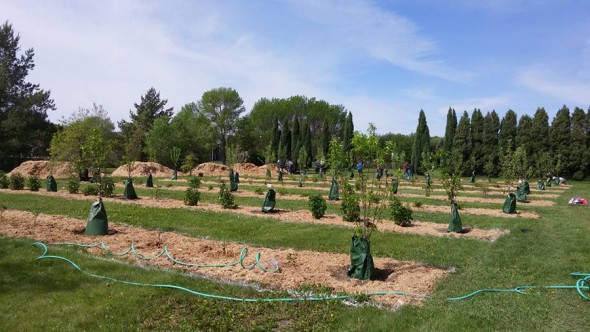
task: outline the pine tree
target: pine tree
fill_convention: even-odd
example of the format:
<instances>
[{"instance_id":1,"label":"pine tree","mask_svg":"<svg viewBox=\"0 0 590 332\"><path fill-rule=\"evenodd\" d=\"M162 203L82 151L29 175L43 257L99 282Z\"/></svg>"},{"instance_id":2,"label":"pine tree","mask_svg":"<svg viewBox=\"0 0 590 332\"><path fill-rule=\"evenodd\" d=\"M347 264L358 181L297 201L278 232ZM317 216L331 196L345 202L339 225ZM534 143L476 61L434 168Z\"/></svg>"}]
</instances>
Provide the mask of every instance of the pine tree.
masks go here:
<instances>
[{"instance_id":1,"label":"pine tree","mask_svg":"<svg viewBox=\"0 0 590 332\"><path fill-rule=\"evenodd\" d=\"M273 120L273 127L271 139L271 155L277 157L279 153L280 138L281 134L279 127L278 119ZM274 162L274 160L271 161Z\"/></svg>"},{"instance_id":2,"label":"pine tree","mask_svg":"<svg viewBox=\"0 0 590 332\"><path fill-rule=\"evenodd\" d=\"M454 109L449 107L447 118L445 133L443 146L444 150L450 153L452 150L455 134L457 126L457 117Z\"/></svg>"},{"instance_id":3,"label":"pine tree","mask_svg":"<svg viewBox=\"0 0 590 332\"><path fill-rule=\"evenodd\" d=\"M34 49L29 49L19 55L20 48L19 44L20 36L15 34L10 23L6 22L0 28L0 169L10 169L21 160L12 160L13 156L31 157L46 156L52 135L56 130L55 126L47 119L47 110L55 110L54 102L50 97L50 91L41 90L38 84L31 83L26 80L30 70L34 69Z\"/></svg>"},{"instance_id":4,"label":"pine tree","mask_svg":"<svg viewBox=\"0 0 590 332\"><path fill-rule=\"evenodd\" d=\"M564 105L557 113L551 125L549 136L550 136L551 152L553 159L553 164L557 165L555 170L558 174L556 175L568 175L567 165L569 165L570 153L569 146L571 142L571 131L570 112L568 107Z\"/></svg>"},{"instance_id":5,"label":"pine tree","mask_svg":"<svg viewBox=\"0 0 590 332\"><path fill-rule=\"evenodd\" d=\"M416 130L414 143L412 149L411 162L417 172L422 172L422 153L430 151L430 137L429 130L426 119L425 114L422 109L419 114L418 125Z\"/></svg>"},{"instance_id":6,"label":"pine tree","mask_svg":"<svg viewBox=\"0 0 590 332\"><path fill-rule=\"evenodd\" d=\"M499 145L502 151L506 151L506 148L513 152L516 146L517 124L517 116L515 112L511 110L508 110L501 122L500 126L499 139Z\"/></svg>"},{"instance_id":7,"label":"pine tree","mask_svg":"<svg viewBox=\"0 0 590 332\"><path fill-rule=\"evenodd\" d=\"M570 161L568 165L569 173L576 180L582 180L589 171L589 156L587 142L587 134L586 130L587 126L586 121L586 115L583 109L576 107L572 113L571 122L571 142L569 146L571 154Z\"/></svg>"},{"instance_id":8,"label":"pine tree","mask_svg":"<svg viewBox=\"0 0 590 332\"><path fill-rule=\"evenodd\" d=\"M314 156L313 157L312 138L311 131L309 123L306 121L301 122L302 128L301 130L303 135L303 146L306 152L307 157L307 161L305 166L308 167L311 165L311 161L313 160Z\"/></svg>"},{"instance_id":9,"label":"pine tree","mask_svg":"<svg viewBox=\"0 0 590 332\"><path fill-rule=\"evenodd\" d=\"M480 109L475 109L472 114L471 123L471 145L472 143L471 152L471 159L474 163L473 168L477 174L481 174L485 163L485 158L483 145L484 127L484 119Z\"/></svg>"},{"instance_id":10,"label":"pine tree","mask_svg":"<svg viewBox=\"0 0 590 332\"><path fill-rule=\"evenodd\" d=\"M352 113L349 112L346 118L345 125L344 124L343 146L343 151L346 155L352 148L352 138L354 134L354 126L353 122ZM352 160L348 160L349 165L345 165L347 168L352 166Z\"/></svg>"},{"instance_id":11,"label":"pine tree","mask_svg":"<svg viewBox=\"0 0 590 332\"><path fill-rule=\"evenodd\" d=\"M470 163L471 153L471 145L470 122L468 113L465 110L459 121L455 134L452 153L451 153L453 164L454 162L453 169L463 174L467 174L471 173L471 167Z\"/></svg>"},{"instance_id":12,"label":"pine tree","mask_svg":"<svg viewBox=\"0 0 590 332\"><path fill-rule=\"evenodd\" d=\"M500 124L499 118L496 112L492 111L487 113L484 119L484 125L483 144L482 151L484 155L485 161L484 165L487 165L486 170L486 174L490 176L494 176L498 175L499 170L498 163L499 165L498 154L498 132Z\"/></svg>"}]
</instances>

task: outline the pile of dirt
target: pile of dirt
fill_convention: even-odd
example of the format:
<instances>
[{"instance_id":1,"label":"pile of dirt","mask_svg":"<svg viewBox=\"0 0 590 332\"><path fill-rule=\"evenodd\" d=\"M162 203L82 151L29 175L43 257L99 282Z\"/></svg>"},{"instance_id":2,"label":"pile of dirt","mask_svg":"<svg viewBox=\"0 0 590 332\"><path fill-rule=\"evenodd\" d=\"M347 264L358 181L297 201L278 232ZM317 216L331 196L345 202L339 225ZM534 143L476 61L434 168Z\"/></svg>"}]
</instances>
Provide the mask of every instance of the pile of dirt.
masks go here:
<instances>
[{"instance_id":1,"label":"pile of dirt","mask_svg":"<svg viewBox=\"0 0 590 332\"><path fill-rule=\"evenodd\" d=\"M221 176L228 175L229 168L225 165L211 162L208 162L200 164L192 170L192 174L197 175L202 172L204 176Z\"/></svg>"},{"instance_id":2,"label":"pile of dirt","mask_svg":"<svg viewBox=\"0 0 590 332\"><path fill-rule=\"evenodd\" d=\"M211 162L206 162L199 165L192 170L192 174L196 175L203 172L203 176L223 176L228 175L229 167L225 165ZM257 166L252 163L236 163L232 168L242 176L247 175L264 176L266 173L267 165Z\"/></svg>"},{"instance_id":3,"label":"pile of dirt","mask_svg":"<svg viewBox=\"0 0 590 332\"><path fill-rule=\"evenodd\" d=\"M33 176L35 176L41 179L47 178L50 174L57 178L69 178L77 175L72 173L72 168L70 162L59 162L54 164L52 170L52 164L48 161L25 161L19 166L14 169L7 174L10 175L16 173L20 173L23 177L27 178Z\"/></svg>"},{"instance_id":4,"label":"pile of dirt","mask_svg":"<svg viewBox=\"0 0 590 332\"><path fill-rule=\"evenodd\" d=\"M264 176L266 173L267 166L265 165L261 166L257 166L251 163L236 163L234 166L234 170L242 175L253 175Z\"/></svg>"},{"instance_id":5,"label":"pile of dirt","mask_svg":"<svg viewBox=\"0 0 590 332\"><path fill-rule=\"evenodd\" d=\"M154 162L143 162L135 161L131 163L131 170L130 175L133 177L146 176L150 173L155 177L169 177L173 174L173 170L158 163ZM128 163L117 168L111 175L115 177L127 177L129 173Z\"/></svg>"}]
</instances>

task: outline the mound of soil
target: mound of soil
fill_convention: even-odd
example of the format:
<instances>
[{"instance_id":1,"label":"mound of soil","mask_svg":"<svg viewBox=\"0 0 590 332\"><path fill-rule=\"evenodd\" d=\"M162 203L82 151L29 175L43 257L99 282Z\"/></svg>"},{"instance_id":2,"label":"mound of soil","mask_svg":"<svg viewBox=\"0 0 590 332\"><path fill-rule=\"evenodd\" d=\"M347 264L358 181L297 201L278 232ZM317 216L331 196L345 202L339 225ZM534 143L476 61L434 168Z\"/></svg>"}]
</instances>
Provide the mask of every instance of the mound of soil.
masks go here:
<instances>
[{"instance_id":1,"label":"mound of soil","mask_svg":"<svg viewBox=\"0 0 590 332\"><path fill-rule=\"evenodd\" d=\"M192 170L192 173L195 174L203 173L204 176L213 176L228 175L229 168L225 165L211 162L208 162L200 164Z\"/></svg>"},{"instance_id":2,"label":"mound of soil","mask_svg":"<svg viewBox=\"0 0 590 332\"><path fill-rule=\"evenodd\" d=\"M266 173L267 166L265 165L261 166L257 166L251 163L236 163L234 166L234 170L242 175L255 175L264 176Z\"/></svg>"},{"instance_id":3,"label":"mound of soil","mask_svg":"<svg viewBox=\"0 0 590 332\"><path fill-rule=\"evenodd\" d=\"M67 162L59 162L54 164L53 171L51 171L51 165L49 161L26 161L7 174L10 175L16 173L20 173L23 177L27 178L33 176L35 176L41 179L46 178L51 174L56 178L69 178L77 175L72 173L71 163Z\"/></svg>"},{"instance_id":4,"label":"mound of soil","mask_svg":"<svg viewBox=\"0 0 590 332\"><path fill-rule=\"evenodd\" d=\"M147 176L151 172L152 176L157 177L169 177L173 174L173 170L158 163L152 162L144 162L134 161L131 165L131 177ZM121 177L128 177L128 165L126 164L119 167L114 171L113 170L112 176Z\"/></svg>"}]
</instances>

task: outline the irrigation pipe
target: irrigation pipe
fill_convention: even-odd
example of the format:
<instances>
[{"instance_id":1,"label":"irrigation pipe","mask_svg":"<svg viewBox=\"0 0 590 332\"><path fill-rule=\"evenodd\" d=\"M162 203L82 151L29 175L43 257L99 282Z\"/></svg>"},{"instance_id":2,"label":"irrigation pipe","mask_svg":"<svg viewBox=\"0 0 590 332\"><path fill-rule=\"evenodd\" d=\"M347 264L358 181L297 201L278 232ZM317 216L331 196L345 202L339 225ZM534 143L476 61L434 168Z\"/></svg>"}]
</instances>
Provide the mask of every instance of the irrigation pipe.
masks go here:
<instances>
[{"instance_id":1,"label":"irrigation pipe","mask_svg":"<svg viewBox=\"0 0 590 332\"><path fill-rule=\"evenodd\" d=\"M82 273L90 276L96 278L129 285L150 287L180 290L191 294L207 298L226 300L240 302L285 302L308 301L343 300L361 296L394 295L413 296L428 299L433 299L429 295L398 291L392 291L374 292L350 295L340 295L320 297L297 297L275 298L243 298L224 296L204 293L184 287L176 285L145 283L122 280L106 276L98 275L84 270L77 264L71 260L61 256L47 255L48 251L47 245L41 242L36 242L32 244L43 249L43 253L35 259L37 260L46 259L53 259L65 261ZM516 293L525 295L528 294L527 290L538 288L551 289L575 289L583 300L590 300L590 296L584 292L590 292L590 273L574 272L569 275L578 278L575 285L529 286L519 286L512 289L481 289L459 297L450 297L445 300L452 301L458 301L468 299L482 293ZM58 243L61 244L94 247L100 246L102 244L90 245L83 245L72 243ZM123 254L134 251L133 246ZM155 257L160 257L163 253L161 253ZM103 245L103 249L107 248Z\"/></svg>"}]
</instances>

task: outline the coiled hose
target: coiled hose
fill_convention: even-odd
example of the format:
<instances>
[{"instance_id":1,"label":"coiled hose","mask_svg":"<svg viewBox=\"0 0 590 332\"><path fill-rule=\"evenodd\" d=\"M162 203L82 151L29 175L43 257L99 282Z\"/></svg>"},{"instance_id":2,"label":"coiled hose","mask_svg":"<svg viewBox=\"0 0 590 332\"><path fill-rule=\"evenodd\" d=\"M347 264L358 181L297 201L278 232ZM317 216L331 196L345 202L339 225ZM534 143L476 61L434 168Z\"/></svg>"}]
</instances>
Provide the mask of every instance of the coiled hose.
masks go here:
<instances>
[{"instance_id":1,"label":"coiled hose","mask_svg":"<svg viewBox=\"0 0 590 332\"><path fill-rule=\"evenodd\" d=\"M195 295L207 298L217 299L241 302L285 302L308 301L343 300L362 296L395 295L411 296L428 299L433 299L427 295L400 291L374 292L350 295L342 295L315 297L260 298L245 298L231 297L204 293L180 286L165 284L156 284L144 283L122 280L95 274L85 271L76 263L64 257L59 256L47 255L48 251L47 245L41 242L35 242L33 245L43 248L43 253L35 259L37 260L46 259L53 259L65 261L82 273L90 276L96 278L129 285L173 289L183 291ZM575 285L569 286L519 286L512 289L481 289L459 297L450 297L445 300L452 301L456 301L465 300L482 293L508 293L529 294L527 290L538 288L553 289L575 289L583 300L590 300L590 297L585 292L590 292L590 273L575 272L570 275L578 278ZM243 266L243 259L248 251L243 249L237 262L226 264L193 264L181 262L174 259L170 254L166 246L162 252L152 258L147 258L141 255L136 252L132 244L129 250L119 254L113 254L121 256L132 252L138 257L145 260L150 260L161 256L165 254L171 260L179 264L188 266L215 267L232 266L238 264L245 268L253 268L257 264L264 272L270 272L259 264L261 254L257 254L255 263L249 266ZM86 245L85 244L67 243L55 243L65 245L72 245L89 248L92 247L102 247L107 253L111 253L103 242L93 245ZM278 269L278 263L274 272Z\"/></svg>"}]
</instances>

